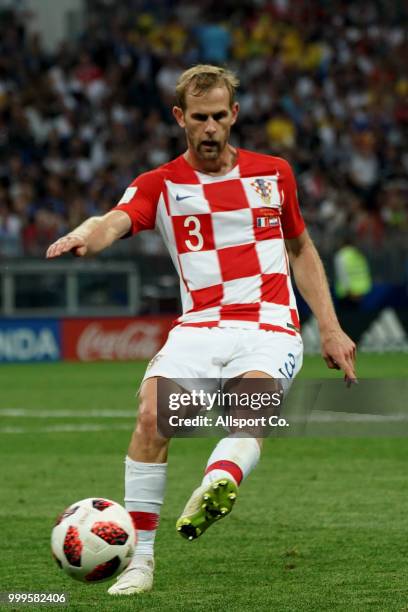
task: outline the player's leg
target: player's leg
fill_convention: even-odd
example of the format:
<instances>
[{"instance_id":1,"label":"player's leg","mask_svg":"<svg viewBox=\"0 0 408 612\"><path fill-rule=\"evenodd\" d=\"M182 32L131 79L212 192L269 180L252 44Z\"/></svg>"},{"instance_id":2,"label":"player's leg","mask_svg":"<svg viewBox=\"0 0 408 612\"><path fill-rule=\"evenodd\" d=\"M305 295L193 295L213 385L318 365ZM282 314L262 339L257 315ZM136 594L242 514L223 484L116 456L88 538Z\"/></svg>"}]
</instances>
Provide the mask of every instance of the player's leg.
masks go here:
<instances>
[{"instance_id":1,"label":"player's leg","mask_svg":"<svg viewBox=\"0 0 408 612\"><path fill-rule=\"evenodd\" d=\"M255 468L260 456L260 446L262 439L255 434L247 437L232 435L220 441L209 458L203 482L193 494L176 524L180 534L189 539L193 539L199 536L211 525L220 518L227 515L233 507L240 482ZM245 378L264 378L269 386L269 380L274 393L282 388L286 394L302 365L303 345L300 335L268 332L263 330L237 331L236 335L239 339L234 355L223 366L223 378L231 382L228 391L239 391L239 386L244 388L248 383Z\"/></svg>"},{"instance_id":2,"label":"player's leg","mask_svg":"<svg viewBox=\"0 0 408 612\"><path fill-rule=\"evenodd\" d=\"M201 485L193 492L175 526L180 534L190 540L196 539L212 524L230 513L237 498L238 488L241 483L255 467L259 461L262 439L250 436L244 437L240 434L233 434L220 440L209 457ZM274 379L264 372L258 371L250 371L243 374L238 378L231 380L228 386L228 392L239 394L242 390L242 380L250 378Z\"/></svg>"},{"instance_id":3,"label":"player's leg","mask_svg":"<svg viewBox=\"0 0 408 612\"><path fill-rule=\"evenodd\" d=\"M147 591L152 588L154 567L154 541L159 522L160 512L164 497L167 471L167 454L169 441L158 434L157 427L157 378L150 378L145 380L141 388L139 410L136 426L132 435L126 459L125 474L125 506L131 515L136 528L138 538L134 556L130 565L119 577L117 581L108 591L111 595L130 595Z\"/></svg>"},{"instance_id":4,"label":"player's leg","mask_svg":"<svg viewBox=\"0 0 408 612\"><path fill-rule=\"evenodd\" d=\"M154 565L153 556L153 546L166 484L168 439L159 435L157 417L161 412L158 408L157 394L158 379L162 382L202 378L207 371L213 378L218 370L210 361L210 348L215 345L214 335L207 330L183 329L176 328L170 333L166 343L148 365L141 391L138 418L135 430L132 436L126 460L125 483L125 506L133 517L138 531L138 540L133 561L108 592L114 595L129 595L149 590L152 586ZM197 352L197 346L203 349Z\"/></svg>"}]
</instances>

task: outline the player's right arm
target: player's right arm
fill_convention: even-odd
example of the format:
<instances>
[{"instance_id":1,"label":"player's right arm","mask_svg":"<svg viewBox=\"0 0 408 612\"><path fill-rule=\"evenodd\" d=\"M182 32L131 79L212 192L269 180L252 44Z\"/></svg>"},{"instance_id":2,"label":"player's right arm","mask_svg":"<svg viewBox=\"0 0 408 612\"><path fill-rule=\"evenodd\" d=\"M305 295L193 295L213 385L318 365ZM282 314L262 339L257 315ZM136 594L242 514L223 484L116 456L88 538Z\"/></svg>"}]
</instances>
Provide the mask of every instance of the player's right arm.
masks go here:
<instances>
[{"instance_id":1,"label":"player's right arm","mask_svg":"<svg viewBox=\"0 0 408 612\"><path fill-rule=\"evenodd\" d=\"M119 210L113 210L100 217L92 217L88 219L68 234L60 238L49 247L46 254L46 258L54 258L69 252L79 257L96 254L106 248L129 232L131 228L131 219L126 213Z\"/></svg>"}]
</instances>

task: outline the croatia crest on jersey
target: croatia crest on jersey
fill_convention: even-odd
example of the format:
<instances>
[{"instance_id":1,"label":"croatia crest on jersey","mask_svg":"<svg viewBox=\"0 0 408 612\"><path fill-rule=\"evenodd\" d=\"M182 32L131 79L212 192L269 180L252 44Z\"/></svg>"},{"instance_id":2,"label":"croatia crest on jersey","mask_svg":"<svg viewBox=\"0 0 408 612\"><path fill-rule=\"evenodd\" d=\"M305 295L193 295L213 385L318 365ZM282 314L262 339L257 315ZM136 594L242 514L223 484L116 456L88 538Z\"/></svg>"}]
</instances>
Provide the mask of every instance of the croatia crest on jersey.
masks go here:
<instances>
[{"instance_id":1,"label":"croatia crest on jersey","mask_svg":"<svg viewBox=\"0 0 408 612\"><path fill-rule=\"evenodd\" d=\"M281 207L281 198L278 189L277 181L278 179L278 174L276 177L264 178L257 178L253 180L250 184L260 196L265 206L272 207Z\"/></svg>"}]
</instances>

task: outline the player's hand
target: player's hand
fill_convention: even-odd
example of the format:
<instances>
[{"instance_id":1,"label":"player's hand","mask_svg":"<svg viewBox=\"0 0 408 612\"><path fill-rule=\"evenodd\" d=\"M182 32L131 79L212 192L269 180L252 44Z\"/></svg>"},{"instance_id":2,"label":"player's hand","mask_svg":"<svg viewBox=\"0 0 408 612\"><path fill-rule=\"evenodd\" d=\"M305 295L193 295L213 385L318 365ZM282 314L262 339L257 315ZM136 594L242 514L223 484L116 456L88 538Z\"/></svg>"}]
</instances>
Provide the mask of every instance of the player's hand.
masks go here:
<instances>
[{"instance_id":1,"label":"player's hand","mask_svg":"<svg viewBox=\"0 0 408 612\"><path fill-rule=\"evenodd\" d=\"M75 256L80 257L86 255L88 249L85 242L83 238L77 235L73 234L69 234L62 237L52 244L51 244L46 253L46 258L54 258L70 252Z\"/></svg>"},{"instance_id":2,"label":"player's hand","mask_svg":"<svg viewBox=\"0 0 408 612\"><path fill-rule=\"evenodd\" d=\"M322 355L327 364L328 368L342 370L345 376L344 376L347 386L357 382L357 378L355 370L356 345L343 331L340 327L325 332L321 332L321 341Z\"/></svg>"}]
</instances>

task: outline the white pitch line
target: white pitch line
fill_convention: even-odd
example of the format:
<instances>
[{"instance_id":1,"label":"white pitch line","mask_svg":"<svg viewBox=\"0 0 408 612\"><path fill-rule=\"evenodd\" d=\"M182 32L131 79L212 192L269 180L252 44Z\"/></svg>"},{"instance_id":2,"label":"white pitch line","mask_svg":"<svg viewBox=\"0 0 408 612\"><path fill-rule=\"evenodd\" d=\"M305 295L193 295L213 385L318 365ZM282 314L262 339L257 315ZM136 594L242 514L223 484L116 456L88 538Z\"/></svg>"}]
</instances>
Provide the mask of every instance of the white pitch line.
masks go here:
<instances>
[{"instance_id":1,"label":"white pitch line","mask_svg":"<svg viewBox=\"0 0 408 612\"><path fill-rule=\"evenodd\" d=\"M135 418L138 410L112 410L108 409L76 410L63 409L49 410L27 409L12 409L0 409L0 417L25 418L90 418L94 419L105 418L113 419L114 418ZM339 422L364 422L368 423L383 422L403 422L408 421L408 414L404 413L384 415L378 414L354 413L315 410L309 414L288 416L288 422L312 422L316 423Z\"/></svg>"},{"instance_id":2,"label":"white pitch line","mask_svg":"<svg viewBox=\"0 0 408 612\"><path fill-rule=\"evenodd\" d=\"M50 425L39 428L33 428L10 426L0 427L0 434L30 434L53 433L81 433L92 432L115 431L131 431L131 425L121 424L114 424L104 425L92 423L66 423L68 424ZM385 423L408 422L408 415L373 415L367 414L337 413L332 414L323 412L322 414L318 414L310 415L309 419L299 421L306 426L308 422L313 423L328 423L332 424L351 423L376 423L380 422ZM291 419L287 421L294 424L300 420ZM339 420L338 416L339 414L344 415Z\"/></svg>"},{"instance_id":3,"label":"white pitch line","mask_svg":"<svg viewBox=\"0 0 408 612\"><path fill-rule=\"evenodd\" d=\"M0 428L0 434L32 434L47 433L88 432L113 431L130 431L130 427L126 425L112 425L106 426L89 423L84 424L71 424L48 426L41 428L28 428L8 426Z\"/></svg>"},{"instance_id":4,"label":"white pitch line","mask_svg":"<svg viewBox=\"0 0 408 612\"><path fill-rule=\"evenodd\" d=\"M304 418L300 417L300 421L318 423L332 423L336 422L361 423L369 423L408 422L408 414L406 413L391 414L385 415L378 414L356 413L321 411L316 410Z\"/></svg>"},{"instance_id":5,"label":"white pitch line","mask_svg":"<svg viewBox=\"0 0 408 612\"><path fill-rule=\"evenodd\" d=\"M21 409L0 409L0 416L6 417L23 418L31 417L40 418L64 418L68 417L81 418L131 418L136 416L136 410L113 410L105 409L83 410L55 409L55 410Z\"/></svg>"}]
</instances>

